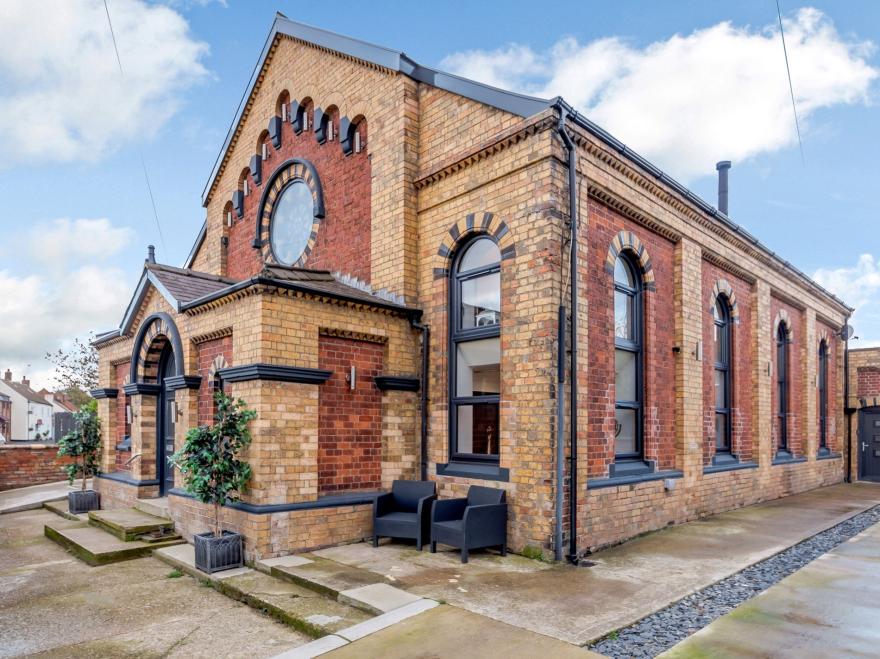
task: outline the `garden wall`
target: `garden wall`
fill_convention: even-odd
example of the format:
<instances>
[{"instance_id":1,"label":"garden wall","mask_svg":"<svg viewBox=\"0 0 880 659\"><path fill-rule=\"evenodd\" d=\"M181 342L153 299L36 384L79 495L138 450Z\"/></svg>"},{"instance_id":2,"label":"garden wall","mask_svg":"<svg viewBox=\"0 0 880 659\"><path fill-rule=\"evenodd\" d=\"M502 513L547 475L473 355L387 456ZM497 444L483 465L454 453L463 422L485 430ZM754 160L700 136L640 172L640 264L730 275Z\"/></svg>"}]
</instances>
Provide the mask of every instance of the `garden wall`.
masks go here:
<instances>
[{"instance_id":1,"label":"garden wall","mask_svg":"<svg viewBox=\"0 0 880 659\"><path fill-rule=\"evenodd\" d=\"M70 462L70 458L57 458L58 446L55 444L32 443L24 444L6 443L0 445L0 491L21 487L65 480L67 476L62 467Z\"/></svg>"}]
</instances>

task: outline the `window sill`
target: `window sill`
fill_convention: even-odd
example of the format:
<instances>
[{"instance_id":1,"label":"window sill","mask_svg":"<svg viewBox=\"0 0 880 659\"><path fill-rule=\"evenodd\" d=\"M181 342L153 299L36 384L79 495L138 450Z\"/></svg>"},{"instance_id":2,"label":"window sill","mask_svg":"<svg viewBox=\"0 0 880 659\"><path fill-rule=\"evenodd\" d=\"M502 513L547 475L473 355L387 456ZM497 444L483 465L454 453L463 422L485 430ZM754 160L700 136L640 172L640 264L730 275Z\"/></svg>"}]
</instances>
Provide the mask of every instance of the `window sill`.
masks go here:
<instances>
[{"instance_id":1,"label":"window sill","mask_svg":"<svg viewBox=\"0 0 880 659\"><path fill-rule=\"evenodd\" d=\"M792 464L806 462L808 458L804 457L796 457L786 451L785 452L779 451L774 458L771 463L773 466L779 465Z\"/></svg>"},{"instance_id":2,"label":"window sill","mask_svg":"<svg viewBox=\"0 0 880 659\"><path fill-rule=\"evenodd\" d=\"M459 461L436 465L437 473L438 476L453 476L477 479L509 482L509 469L503 468L496 464L476 462L469 462Z\"/></svg>"},{"instance_id":3,"label":"window sill","mask_svg":"<svg viewBox=\"0 0 880 659\"><path fill-rule=\"evenodd\" d=\"M833 452L825 448L825 451L818 454L816 460L824 460L837 459L842 457L842 454L840 453Z\"/></svg>"},{"instance_id":4,"label":"window sill","mask_svg":"<svg viewBox=\"0 0 880 659\"><path fill-rule=\"evenodd\" d=\"M673 479L683 478L683 472L678 470L669 470L667 471L658 471L629 475L617 475L612 477L597 479L588 479L587 488L589 490L614 487L658 480Z\"/></svg>"},{"instance_id":5,"label":"window sill","mask_svg":"<svg viewBox=\"0 0 880 659\"><path fill-rule=\"evenodd\" d=\"M621 459L620 461L612 463L609 468L609 478L613 479L654 473L656 468L656 461L639 460L635 459L625 460Z\"/></svg>"},{"instance_id":6,"label":"window sill","mask_svg":"<svg viewBox=\"0 0 880 659\"><path fill-rule=\"evenodd\" d=\"M703 468L703 474L709 474L748 469L756 469L759 465L754 462L739 462L737 459L732 461L723 461L710 465L705 465Z\"/></svg>"}]
</instances>

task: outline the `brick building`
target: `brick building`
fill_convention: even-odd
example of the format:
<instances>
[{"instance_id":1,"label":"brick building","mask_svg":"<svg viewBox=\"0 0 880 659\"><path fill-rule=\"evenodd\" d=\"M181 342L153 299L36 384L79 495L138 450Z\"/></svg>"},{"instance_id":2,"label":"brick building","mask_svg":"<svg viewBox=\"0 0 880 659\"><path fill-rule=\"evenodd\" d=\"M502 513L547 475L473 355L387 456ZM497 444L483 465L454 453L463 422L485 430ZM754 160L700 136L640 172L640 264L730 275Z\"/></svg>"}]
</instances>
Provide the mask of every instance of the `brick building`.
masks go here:
<instances>
[{"instance_id":1,"label":"brick building","mask_svg":"<svg viewBox=\"0 0 880 659\"><path fill-rule=\"evenodd\" d=\"M880 347L869 348L849 349L847 357L848 365L847 402L844 434L849 438L849 443L845 448L846 468L852 480L860 479L880 482L880 429L880 398Z\"/></svg>"},{"instance_id":2,"label":"brick building","mask_svg":"<svg viewBox=\"0 0 880 659\"><path fill-rule=\"evenodd\" d=\"M509 93L423 67L403 54L293 22L279 15L205 189L206 221L183 269L148 261L120 327L99 337L104 475L97 480L105 506L129 505L137 498L166 496L176 523L186 535L206 529L207 509L187 496L164 457L182 442L187 428L211 419L211 392L220 385L258 411L248 456L255 475L241 502L226 507L225 523L245 535L249 556L271 556L370 536L370 498L397 477L436 479L442 497L461 493L474 483L508 490L510 546L573 556L666 525L824 485L843 479L843 343L836 337L852 310L728 219L569 107L562 99L545 100Z\"/></svg>"}]
</instances>

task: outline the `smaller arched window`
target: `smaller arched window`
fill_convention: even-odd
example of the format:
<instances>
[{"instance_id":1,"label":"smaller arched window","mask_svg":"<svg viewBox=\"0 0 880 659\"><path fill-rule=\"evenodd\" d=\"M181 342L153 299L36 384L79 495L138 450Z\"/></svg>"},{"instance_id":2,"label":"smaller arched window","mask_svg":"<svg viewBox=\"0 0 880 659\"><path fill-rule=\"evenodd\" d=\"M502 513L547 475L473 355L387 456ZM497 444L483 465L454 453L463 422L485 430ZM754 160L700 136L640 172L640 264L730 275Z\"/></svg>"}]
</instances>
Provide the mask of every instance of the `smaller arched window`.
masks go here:
<instances>
[{"instance_id":1,"label":"smaller arched window","mask_svg":"<svg viewBox=\"0 0 880 659\"><path fill-rule=\"evenodd\" d=\"M716 300L713 308L714 312L714 340L715 344L714 359L715 419L715 431L716 453L731 453L731 336L730 309L727 299L723 296L719 296Z\"/></svg>"},{"instance_id":2,"label":"smaller arched window","mask_svg":"<svg viewBox=\"0 0 880 659\"><path fill-rule=\"evenodd\" d=\"M828 368L828 347L824 338L820 343L818 355L818 395L819 399L818 403L819 423L819 452L826 452L828 448L827 443L827 390Z\"/></svg>"},{"instance_id":3,"label":"smaller arched window","mask_svg":"<svg viewBox=\"0 0 880 659\"><path fill-rule=\"evenodd\" d=\"M450 349L450 451L452 460L478 460L488 462L498 462L499 448L501 357L500 326L501 321L500 250L493 239L481 236L468 243L456 261L451 274Z\"/></svg>"},{"instance_id":4,"label":"smaller arched window","mask_svg":"<svg viewBox=\"0 0 880 659\"><path fill-rule=\"evenodd\" d=\"M789 371L789 334L787 326L784 322L780 322L778 327L776 340L777 364L777 403L778 435L777 450L784 453L788 452L789 439L788 435L789 399L789 383L788 379Z\"/></svg>"},{"instance_id":5,"label":"smaller arched window","mask_svg":"<svg viewBox=\"0 0 880 659\"><path fill-rule=\"evenodd\" d=\"M643 339L641 300L641 280L635 265L625 252L616 259L614 271L614 329L615 351L615 461L640 460L643 453L643 423L642 419L643 397L642 359Z\"/></svg>"}]
</instances>

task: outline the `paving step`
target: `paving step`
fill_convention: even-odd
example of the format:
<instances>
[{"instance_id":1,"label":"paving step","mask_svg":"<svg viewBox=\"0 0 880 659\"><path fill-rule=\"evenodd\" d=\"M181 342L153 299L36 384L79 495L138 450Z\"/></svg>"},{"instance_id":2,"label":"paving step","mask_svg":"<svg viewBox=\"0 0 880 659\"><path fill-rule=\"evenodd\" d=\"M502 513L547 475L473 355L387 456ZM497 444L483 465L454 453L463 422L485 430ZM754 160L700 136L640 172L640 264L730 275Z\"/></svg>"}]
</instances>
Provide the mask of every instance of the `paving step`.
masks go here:
<instances>
[{"instance_id":1,"label":"paving step","mask_svg":"<svg viewBox=\"0 0 880 659\"><path fill-rule=\"evenodd\" d=\"M271 575L311 589L337 599L341 592L379 583L391 584L391 581L371 571L347 565L311 554L306 553L276 558L259 560L255 564L256 569Z\"/></svg>"},{"instance_id":2,"label":"paving step","mask_svg":"<svg viewBox=\"0 0 880 659\"><path fill-rule=\"evenodd\" d=\"M156 532L173 532L173 522L170 518L156 516L134 508L122 508L118 509L89 511L89 521L93 526L97 526L124 541L136 540L139 536Z\"/></svg>"},{"instance_id":3,"label":"paving step","mask_svg":"<svg viewBox=\"0 0 880 659\"><path fill-rule=\"evenodd\" d=\"M195 567L194 548L186 544L155 550L155 557L210 585L223 594L264 612L306 634L318 638L334 633L369 620L372 616L362 610L337 601L313 590L250 568L243 567L209 574L202 572Z\"/></svg>"},{"instance_id":4,"label":"paving step","mask_svg":"<svg viewBox=\"0 0 880 659\"><path fill-rule=\"evenodd\" d=\"M147 499L139 499L134 503L134 508L148 514L164 518L171 518L170 509L168 496L159 498Z\"/></svg>"},{"instance_id":5,"label":"paving step","mask_svg":"<svg viewBox=\"0 0 880 659\"><path fill-rule=\"evenodd\" d=\"M60 500L43 502L43 507L48 510L66 519L73 521L79 521L88 522L88 516L86 513L76 514L70 513L69 510L68 500L66 498Z\"/></svg>"},{"instance_id":6,"label":"paving step","mask_svg":"<svg viewBox=\"0 0 880 659\"><path fill-rule=\"evenodd\" d=\"M163 540L158 542L124 541L89 522L60 519L44 525L44 535L51 539L88 564L94 566L104 565L149 555L154 549L183 543L182 539Z\"/></svg>"}]
</instances>

